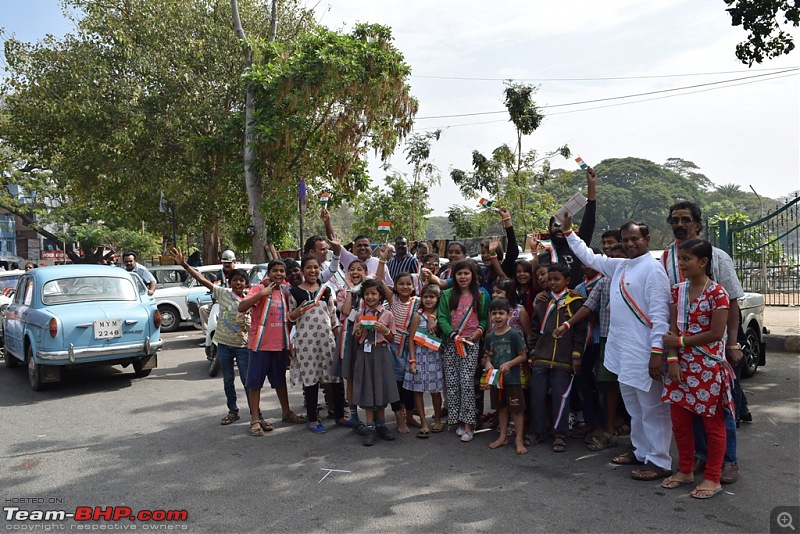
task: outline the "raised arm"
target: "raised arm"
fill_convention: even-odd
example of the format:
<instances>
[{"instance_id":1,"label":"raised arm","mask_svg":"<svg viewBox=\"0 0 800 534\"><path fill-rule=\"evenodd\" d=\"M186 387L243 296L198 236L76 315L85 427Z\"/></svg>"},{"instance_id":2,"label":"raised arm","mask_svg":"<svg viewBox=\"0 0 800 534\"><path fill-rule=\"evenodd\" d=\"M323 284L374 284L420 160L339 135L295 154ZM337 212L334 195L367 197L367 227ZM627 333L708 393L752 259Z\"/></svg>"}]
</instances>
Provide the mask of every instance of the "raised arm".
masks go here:
<instances>
[{"instance_id":1,"label":"raised arm","mask_svg":"<svg viewBox=\"0 0 800 534\"><path fill-rule=\"evenodd\" d=\"M595 253L588 247L586 243L571 230L572 220L571 216L567 215L564 218L564 223L562 227L570 248L573 253L582 263L607 276L611 277L618 266L622 263L629 260L621 258L609 258Z\"/></svg>"},{"instance_id":2,"label":"raised arm","mask_svg":"<svg viewBox=\"0 0 800 534\"><path fill-rule=\"evenodd\" d=\"M170 252L171 257L181 266L186 270L188 274L209 290L213 291L214 285L209 281L199 272L186 262L186 258L180 248L176 247L172 247Z\"/></svg>"},{"instance_id":3,"label":"raised arm","mask_svg":"<svg viewBox=\"0 0 800 534\"><path fill-rule=\"evenodd\" d=\"M589 168L586 172L587 188L587 204L584 209L584 213L579 230L580 238L590 247L596 223L596 210L597 206L596 199L596 174L593 168Z\"/></svg>"},{"instance_id":4,"label":"raised arm","mask_svg":"<svg viewBox=\"0 0 800 534\"><path fill-rule=\"evenodd\" d=\"M519 248L517 244L515 233L509 210L503 206L499 210L501 215L506 234L508 244L505 256L502 265L503 274L509 278L514 279L516 272L516 262L519 256Z\"/></svg>"}]
</instances>

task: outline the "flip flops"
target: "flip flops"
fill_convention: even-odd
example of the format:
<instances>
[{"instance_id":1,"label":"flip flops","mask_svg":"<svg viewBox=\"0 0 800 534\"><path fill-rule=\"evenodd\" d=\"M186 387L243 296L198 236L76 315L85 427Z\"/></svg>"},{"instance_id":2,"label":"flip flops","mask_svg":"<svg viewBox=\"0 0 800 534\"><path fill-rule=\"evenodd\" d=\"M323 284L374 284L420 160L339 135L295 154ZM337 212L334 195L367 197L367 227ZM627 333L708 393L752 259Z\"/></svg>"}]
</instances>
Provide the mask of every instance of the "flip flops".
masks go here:
<instances>
[{"instance_id":1,"label":"flip flops","mask_svg":"<svg viewBox=\"0 0 800 534\"><path fill-rule=\"evenodd\" d=\"M646 462L643 466L643 468L632 471L631 476L634 480L645 481L652 481L671 476L674 472L670 469L662 468L650 462Z\"/></svg>"},{"instance_id":2,"label":"flip flops","mask_svg":"<svg viewBox=\"0 0 800 534\"><path fill-rule=\"evenodd\" d=\"M429 438L430 433L430 429L424 428L417 432L416 436L421 439L425 439Z\"/></svg>"},{"instance_id":3,"label":"flip flops","mask_svg":"<svg viewBox=\"0 0 800 534\"><path fill-rule=\"evenodd\" d=\"M612 459L612 463L619 465L642 465L645 463L637 459L633 451L630 451L617 456Z\"/></svg>"},{"instance_id":4,"label":"flip flops","mask_svg":"<svg viewBox=\"0 0 800 534\"><path fill-rule=\"evenodd\" d=\"M433 424L430 430L433 433L439 433L443 432L444 428L444 424L442 423L436 423L434 424Z\"/></svg>"},{"instance_id":5,"label":"flip flops","mask_svg":"<svg viewBox=\"0 0 800 534\"><path fill-rule=\"evenodd\" d=\"M690 494L691 497L702 500L710 499L722 493L724 489L720 488L715 490L707 489L703 489L695 488ZM704 492L705 494L701 496L698 492Z\"/></svg>"},{"instance_id":6,"label":"flip flops","mask_svg":"<svg viewBox=\"0 0 800 534\"><path fill-rule=\"evenodd\" d=\"M662 481L661 486L662 488L671 490L673 489L677 489L684 486L692 484L695 480L675 480L670 476Z\"/></svg>"}]
</instances>

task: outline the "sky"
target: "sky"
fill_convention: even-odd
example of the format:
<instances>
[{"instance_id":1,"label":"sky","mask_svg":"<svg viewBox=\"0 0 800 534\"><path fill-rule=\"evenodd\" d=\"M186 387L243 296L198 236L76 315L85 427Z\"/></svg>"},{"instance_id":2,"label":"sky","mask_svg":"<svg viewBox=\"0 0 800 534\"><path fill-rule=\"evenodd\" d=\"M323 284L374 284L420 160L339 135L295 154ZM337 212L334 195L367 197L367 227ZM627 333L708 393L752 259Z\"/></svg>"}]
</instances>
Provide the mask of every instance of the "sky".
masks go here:
<instances>
[{"instance_id":1,"label":"sky","mask_svg":"<svg viewBox=\"0 0 800 534\"><path fill-rule=\"evenodd\" d=\"M473 149L488 155L504 142L512 146L516 138L503 103L504 79L538 86L535 102L544 108L545 119L541 127L523 140L523 148L545 152L566 144L590 166L607 158L639 157L663 164L671 156L694 162L715 184L735 183L748 192L751 185L760 195L775 198L800 190L800 51L749 68L735 58L735 45L747 36L741 27L732 27L723 0L660 0L654 3L637 0L573 0L569 2L507 0L492 2L465 0L315 0L318 22L348 32L357 21L390 25L397 46L412 69L411 90L420 103L415 125L417 133L442 128L441 138L432 147L431 160L442 172L442 184L431 191L433 215L444 215L451 204L474 206L476 199L463 199L448 175L452 167L469 171ZM0 0L0 28L19 39L34 42L48 33L60 36L72 29L71 23L62 17L58 0ZM400 145L390 163L399 172L409 173ZM552 165L570 170L579 168L573 160L556 157ZM373 180L381 180L385 173L375 161L369 166ZM647 96L620 98L643 93Z\"/></svg>"}]
</instances>

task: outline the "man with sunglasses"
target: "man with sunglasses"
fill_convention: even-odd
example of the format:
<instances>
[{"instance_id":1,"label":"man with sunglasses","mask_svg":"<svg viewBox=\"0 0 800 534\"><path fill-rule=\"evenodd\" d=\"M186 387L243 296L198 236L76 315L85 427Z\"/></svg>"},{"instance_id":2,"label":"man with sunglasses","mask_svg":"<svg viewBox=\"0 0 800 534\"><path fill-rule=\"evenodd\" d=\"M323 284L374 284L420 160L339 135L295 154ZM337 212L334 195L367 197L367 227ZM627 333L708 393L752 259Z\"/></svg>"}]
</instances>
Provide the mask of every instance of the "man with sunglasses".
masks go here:
<instances>
[{"instance_id":1,"label":"man with sunglasses","mask_svg":"<svg viewBox=\"0 0 800 534\"><path fill-rule=\"evenodd\" d=\"M738 301L745 294L735 271L732 259L721 249L714 246L711 265L712 279L721 285L729 295L730 303L727 328L726 358L733 367L737 369L737 382L740 375L742 355L741 345L737 341L739 334L740 315ZM692 239L699 239L703 226L701 208L696 203L689 201L682 201L672 205L669 209L668 223L671 227L675 240L664 252L661 260L672 285L682 282L683 277L678 266L677 250L680 242ZM724 461L720 481L724 484L737 482L739 472L736 441L736 423L734 415L727 407L724 412L727 440ZM695 473L702 473L705 465L706 445L705 432L699 416L695 416ZM750 414L746 409L746 401L743 390L740 395L734 394L738 412L740 402L743 406L741 414Z\"/></svg>"}]
</instances>

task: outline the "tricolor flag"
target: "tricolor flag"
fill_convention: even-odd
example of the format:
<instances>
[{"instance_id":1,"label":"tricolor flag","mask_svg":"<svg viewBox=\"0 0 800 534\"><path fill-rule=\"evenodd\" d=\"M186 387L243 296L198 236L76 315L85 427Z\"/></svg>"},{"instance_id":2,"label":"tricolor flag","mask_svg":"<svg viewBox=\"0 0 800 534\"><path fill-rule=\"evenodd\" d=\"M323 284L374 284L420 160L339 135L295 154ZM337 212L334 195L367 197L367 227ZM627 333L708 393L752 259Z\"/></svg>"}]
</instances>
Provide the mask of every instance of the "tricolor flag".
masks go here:
<instances>
[{"instance_id":1,"label":"tricolor flag","mask_svg":"<svg viewBox=\"0 0 800 534\"><path fill-rule=\"evenodd\" d=\"M467 338L459 335L455 335L454 342L458 354L462 357L466 357L466 350L465 345L472 346L475 344Z\"/></svg>"},{"instance_id":2,"label":"tricolor flag","mask_svg":"<svg viewBox=\"0 0 800 534\"><path fill-rule=\"evenodd\" d=\"M383 221L385 222L379 222L378 224L378 228L377 230L378 234L384 234L388 236L391 230L391 222L387 222Z\"/></svg>"},{"instance_id":3,"label":"tricolor flag","mask_svg":"<svg viewBox=\"0 0 800 534\"><path fill-rule=\"evenodd\" d=\"M328 193L322 193L320 197L320 202L323 206L323 207L327 206L327 204L332 194Z\"/></svg>"},{"instance_id":4,"label":"tricolor flag","mask_svg":"<svg viewBox=\"0 0 800 534\"><path fill-rule=\"evenodd\" d=\"M495 368L489 372L488 376L486 381L488 385L495 387L502 390L502 374L499 369Z\"/></svg>"},{"instance_id":5,"label":"tricolor flag","mask_svg":"<svg viewBox=\"0 0 800 534\"><path fill-rule=\"evenodd\" d=\"M588 165L584 162L580 156L575 158L576 163L580 166L581 169L586 170L588 167Z\"/></svg>"},{"instance_id":6,"label":"tricolor flag","mask_svg":"<svg viewBox=\"0 0 800 534\"><path fill-rule=\"evenodd\" d=\"M322 285L318 291L316 296L313 301L308 301L300 307L304 313L308 311L318 305L324 294L327 286Z\"/></svg>"},{"instance_id":7,"label":"tricolor flag","mask_svg":"<svg viewBox=\"0 0 800 534\"><path fill-rule=\"evenodd\" d=\"M479 203L479 207L481 207L485 209L490 209L494 203L494 200L492 200L485 198L480 198Z\"/></svg>"},{"instance_id":8,"label":"tricolor flag","mask_svg":"<svg viewBox=\"0 0 800 534\"><path fill-rule=\"evenodd\" d=\"M424 330L420 329L415 334L414 338L413 338L415 345L423 346L432 350L437 351L441 348L441 340L428 332Z\"/></svg>"},{"instance_id":9,"label":"tricolor flag","mask_svg":"<svg viewBox=\"0 0 800 534\"><path fill-rule=\"evenodd\" d=\"M363 328L369 330L374 329L376 324L378 320L378 316L368 316L364 315L366 316L362 316L360 322Z\"/></svg>"}]
</instances>

